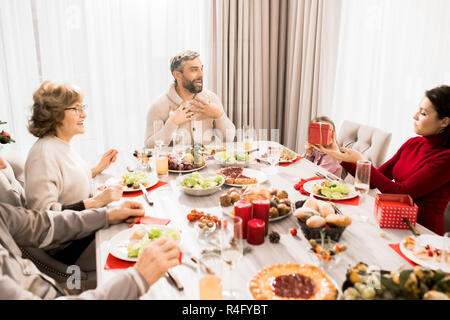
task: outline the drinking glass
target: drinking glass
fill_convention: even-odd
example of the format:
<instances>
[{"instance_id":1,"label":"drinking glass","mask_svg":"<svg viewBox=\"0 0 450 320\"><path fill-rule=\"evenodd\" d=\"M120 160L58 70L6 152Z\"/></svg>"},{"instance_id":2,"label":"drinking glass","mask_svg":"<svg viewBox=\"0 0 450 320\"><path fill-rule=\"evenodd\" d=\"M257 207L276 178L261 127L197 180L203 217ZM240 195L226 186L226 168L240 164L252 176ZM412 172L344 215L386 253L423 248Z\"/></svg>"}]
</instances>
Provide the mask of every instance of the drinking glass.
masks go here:
<instances>
[{"instance_id":1,"label":"drinking glass","mask_svg":"<svg viewBox=\"0 0 450 320\"><path fill-rule=\"evenodd\" d=\"M255 138L255 133L252 125L244 125L243 130L243 149L246 151L250 151L252 148L253 142Z\"/></svg>"},{"instance_id":2,"label":"drinking glass","mask_svg":"<svg viewBox=\"0 0 450 320\"><path fill-rule=\"evenodd\" d=\"M181 164L186 152L187 146L185 143L185 140L183 132L181 130L177 130L173 133L172 137L173 155L178 164ZM180 176L181 174L181 170L179 174Z\"/></svg>"},{"instance_id":3,"label":"drinking glass","mask_svg":"<svg viewBox=\"0 0 450 320\"><path fill-rule=\"evenodd\" d=\"M197 269L198 280L199 298L201 300L222 300L223 296L222 295L223 288L222 283L222 277L223 263L220 254L211 252L204 253L198 258Z\"/></svg>"},{"instance_id":4,"label":"drinking glass","mask_svg":"<svg viewBox=\"0 0 450 320\"><path fill-rule=\"evenodd\" d=\"M163 178L168 177L168 150L167 145L161 144L155 148L155 164L156 172L159 178Z\"/></svg>"},{"instance_id":5,"label":"drinking glass","mask_svg":"<svg viewBox=\"0 0 450 320\"><path fill-rule=\"evenodd\" d=\"M279 162L282 150L283 149L279 146L274 144L269 144L266 150L267 158L266 158L269 163L270 167L269 172L271 174L275 174L279 171L277 166Z\"/></svg>"},{"instance_id":6,"label":"drinking glass","mask_svg":"<svg viewBox=\"0 0 450 320\"><path fill-rule=\"evenodd\" d=\"M233 274L233 270L242 257L244 248L243 229L243 223L241 217L227 216L221 222L220 235L221 257L224 262L229 266L229 280L228 282L230 286L228 290L224 290L223 292L225 299L231 299L233 300L240 299L241 295L239 291L234 288L235 278L236 274Z\"/></svg>"},{"instance_id":7,"label":"drinking glass","mask_svg":"<svg viewBox=\"0 0 450 320\"><path fill-rule=\"evenodd\" d=\"M357 163L355 178L354 186L356 191L360 193L360 219L364 222L368 220L368 215L366 215L362 206L365 196L368 192L370 187L371 163L369 160L358 160Z\"/></svg>"},{"instance_id":8,"label":"drinking glass","mask_svg":"<svg viewBox=\"0 0 450 320\"><path fill-rule=\"evenodd\" d=\"M153 123L153 131L155 138L155 147L159 145L163 144L163 140L160 138L157 139L156 136L161 129L162 131L163 125L164 127L164 122L161 120L155 120Z\"/></svg>"},{"instance_id":9,"label":"drinking glass","mask_svg":"<svg viewBox=\"0 0 450 320\"><path fill-rule=\"evenodd\" d=\"M139 159L139 163L140 167L142 170L146 170L150 168L150 159L152 155L152 150L149 148L143 148L140 154Z\"/></svg>"}]
</instances>

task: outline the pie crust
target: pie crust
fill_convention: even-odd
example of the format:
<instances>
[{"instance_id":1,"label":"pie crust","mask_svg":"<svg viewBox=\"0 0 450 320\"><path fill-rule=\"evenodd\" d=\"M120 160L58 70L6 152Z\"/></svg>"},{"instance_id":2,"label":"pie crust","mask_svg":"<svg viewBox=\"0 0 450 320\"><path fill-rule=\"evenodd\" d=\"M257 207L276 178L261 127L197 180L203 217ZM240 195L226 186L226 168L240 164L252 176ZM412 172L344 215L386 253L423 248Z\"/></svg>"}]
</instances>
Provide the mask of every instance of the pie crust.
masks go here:
<instances>
[{"instance_id":1,"label":"pie crust","mask_svg":"<svg viewBox=\"0 0 450 320\"><path fill-rule=\"evenodd\" d=\"M315 266L311 265L289 263L287 264L281 264L271 265L258 272L251 280L249 284L250 291L254 299L259 300L336 300L338 295L338 290L322 270ZM314 290L311 291L307 298L283 296L279 296L275 293L274 280L281 276L293 276L298 278L300 274L301 279L302 278L313 284Z\"/></svg>"}]
</instances>

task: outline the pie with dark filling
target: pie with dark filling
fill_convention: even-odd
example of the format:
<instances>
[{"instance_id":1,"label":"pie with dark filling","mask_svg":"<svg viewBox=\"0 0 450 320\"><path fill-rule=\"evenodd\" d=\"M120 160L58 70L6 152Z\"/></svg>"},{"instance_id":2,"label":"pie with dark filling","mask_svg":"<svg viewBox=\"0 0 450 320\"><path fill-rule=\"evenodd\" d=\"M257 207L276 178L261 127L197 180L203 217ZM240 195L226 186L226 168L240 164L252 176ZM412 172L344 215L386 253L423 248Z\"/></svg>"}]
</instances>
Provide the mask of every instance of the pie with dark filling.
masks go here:
<instances>
[{"instance_id":1,"label":"pie with dark filling","mask_svg":"<svg viewBox=\"0 0 450 320\"><path fill-rule=\"evenodd\" d=\"M338 295L338 290L322 270L315 266L289 263L287 264L278 264L269 266L263 269L252 278L249 285L252 296L257 300L335 300Z\"/></svg>"},{"instance_id":2,"label":"pie with dark filling","mask_svg":"<svg viewBox=\"0 0 450 320\"><path fill-rule=\"evenodd\" d=\"M219 169L216 173L225 178L225 183L232 184L245 185L250 184L254 184L258 182L256 178L251 178L244 175L243 176L243 172L244 168L240 167L226 167Z\"/></svg>"}]
</instances>

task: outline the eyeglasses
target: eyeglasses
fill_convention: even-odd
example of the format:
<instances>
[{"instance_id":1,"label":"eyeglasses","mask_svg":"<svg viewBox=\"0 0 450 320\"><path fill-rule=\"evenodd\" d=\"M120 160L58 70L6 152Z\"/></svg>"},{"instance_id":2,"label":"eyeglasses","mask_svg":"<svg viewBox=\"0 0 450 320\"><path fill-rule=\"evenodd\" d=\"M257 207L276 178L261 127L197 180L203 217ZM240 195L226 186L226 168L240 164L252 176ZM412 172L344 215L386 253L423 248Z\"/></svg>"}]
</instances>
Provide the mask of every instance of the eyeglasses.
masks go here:
<instances>
[{"instance_id":1,"label":"eyeglasses","mask_svg":"<svg viewBox=\"0 0 450 320\"><path fill-rule=\"evenodd\" d=\"M75 110L76 114L80 115L83 111L86 112L87 106L88 105L80 105L77 107L69 107L64 109L67 110Z\"/></svg>"}]
</instances>

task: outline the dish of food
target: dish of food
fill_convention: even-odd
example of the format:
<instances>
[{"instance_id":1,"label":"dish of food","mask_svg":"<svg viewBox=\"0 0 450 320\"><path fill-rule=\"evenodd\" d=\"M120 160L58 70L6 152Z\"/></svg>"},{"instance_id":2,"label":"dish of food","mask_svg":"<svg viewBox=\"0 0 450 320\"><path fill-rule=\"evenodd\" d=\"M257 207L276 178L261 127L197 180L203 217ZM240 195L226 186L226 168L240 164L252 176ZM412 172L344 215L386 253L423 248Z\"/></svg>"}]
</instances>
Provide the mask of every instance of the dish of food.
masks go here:
<instances>
[{"instance_id":1,"label":"dish of food","mask_svg":"<svg viewBox=\"0 0 450 320\"><path fill-rule=\"evenodd\" d=\"M450 257L446 257L448 263L444 266L443 262L441 261L445 258L442 251L443 241L443 237L435 235L420 235L420 243L412 237L408 236L400 242L400 249L403 254L409 259L418 264L429 268L433 270L441 269L445 272L450 273Z\"/></svg>"},{"instance_id":2,"label":"dish of food","mask_svg":"<svg viewBox=\"0 0 450 320\"><path fill-rule=\"evenodd\" d=\"M179 244L181 240L181 237L179 232L169 227L160 225L146 225L138 224L140 225L135 225L131 228L124 230L113 237L110 241L109 251L113 256L122 260L135 262L137 261L142 251L148 244L157 239L163 237L169 237L174 239Z\"/></svg>"},{"instance_id":3,"label":"dish of food","mask_svg":"<svg viewBox=\"0 0 450 320\"><path fill-rule=\"evenodd\" d=\"M225 181L224 177L217 175L203 177L199 172L195 172L190 174L181 176L177 178L177 183L186 194L197 196L203 196L210 195L218 191Z\"/></svg>"},{"instance_id":4,"label":"dish of food","mask_svg":"<svg viewBox=\"0 0 450 320\"><path fill-rule=\"evenodd\" d=\"M281 154L280 153L279 163L288 163L292 162L297 158L298 154L286 148L283 148ZM256 158L259 160L263 161L267 161L267 152L263 153L262 153ZM271 147L269 146L269 148L273 148Z\"/></svg>"},{"instance_id":5,"label":"dish of food","mask_svg":"<svg viewBox=\"0 0 450 320\"><path fill-rule=\"evenodd\" d=\"M239 167L224 167L226 168L219 169L216 173L221 176L225 178L225 184L232 186L239 187L246 185L260 183L264 183L267 179L267 175L263 172L256 170Z\"/></svg>"},{"instance_id":6,"label":"dish of food","mask_svg":"<svg viewBox=\"0 0 450 320\"><path fill-rule=\"evenodd\" d=\"M208 146L203 146L202 151L203 149L203 153L210 156L214 156L216 154L220 152L226 151L226 148L222 146L214 145L206 145Z\"/></svg>"},{"instance_id":7,"label":"dish of food","mask_svg":"<svg viewBox=\"0 0 450 320\"><path fill-rule=\"evenodd\" d=\"M355 198L359 195L357 191L350 185L337 182L331 182L327 180L323 179L324 180L313 180L306 182L303 186L304 190L313 195L320 198L330 200L343 200Z\"/></svg>"},{"instance_id":8,"label":"dish of food","mask_svg":"<svg viewBox=\"0 0 450 320\"><path fill-rule=\"evenodd\" d=\"M200 231L205 233L212 232L215 230L217 225L220 225L220 221L218 217L214 215L193 209L187 216L187 218L189 222L193 222L198 221L198 224L196 224L196 228Z\"/></svg>"},{"instance_id":9,"label":"dish of food","mask_svg":"<svg viewBox=\"0 0 450 320\"><path fill-rule=\"evenodd\" d=\"M381 269L377 266L360 262L347 270L346 275L346 280L342 286L344 300L385 300L406 299L419 300L423 299L428 300L450 300L450 275L447 275L440 271L435 272L428 268L418 265L410 269L400 269L393 272Z\"/></svg>"},{"instance_id":10,"label":"dish of food","mask_svg":"<svg viewBox=\"0 0 450 320\"><path fill-rule=\"evenodd\" d=\"M147 189L148 189L157 184L159 180L155 175L150 175L142 171L135 171L133 172L129 172L118 178L112 178L107 180L105 184L107 185L120 184L123 186L123 192L135 192L140 190L140 183Z\"/></svg>"},{"instance_id":11,"label":"dish of food","mask_svg":"<svg viewBox=\"0 0 450 320\"><path fill-rule=\"evenodd\" d=\"M298 201L296 204L296 208L294 214L296 216L302 231L307 239L320 239L323 237L327 238L330 237L334 241L338 242L346 227L352 223L351 217L347 216L336 210L335 205L330 202L315 199L314 197L310 197L306 200Z\"/></svg>"},{"instance_id":12,"label":"dish of food","mask_svg":"<svg viewBox=\"0 0 450 320\"><path fill-rule=\"evenodd\" d=\"M249 286L250 292L254 299L259 300L336 300L338 297L338 290L335 285L322 270L315 266L300 264L289 263L285 264L277 264L268 266L257 273L250 281Z\"/></svg>"},{"instance_id":13,"label":"dish of food","mask_svg":"<svg viewBox=\"0 0 450 320\"><path fill-rule=\"evenodd\" d=\"M247 166L253 158L252 155L245 152L237 152L223 151L225 152L220 152L215 154L214 158L223 166Z\"/></svg>"},{"instance_id":14,"label":"dish of food","mask_svg":"<svg viewBox=\"0 0 450 320\"><path fill-rule=\"evenodd\" d=\"M187 173L192 172L203 169L206 165L206 160L202 153L201 149L195 145L194 147L188 148L180 160L176 155L172 153L168 155L169 167L169 172L182 173Z\"/></svg>"}]
</instances>

